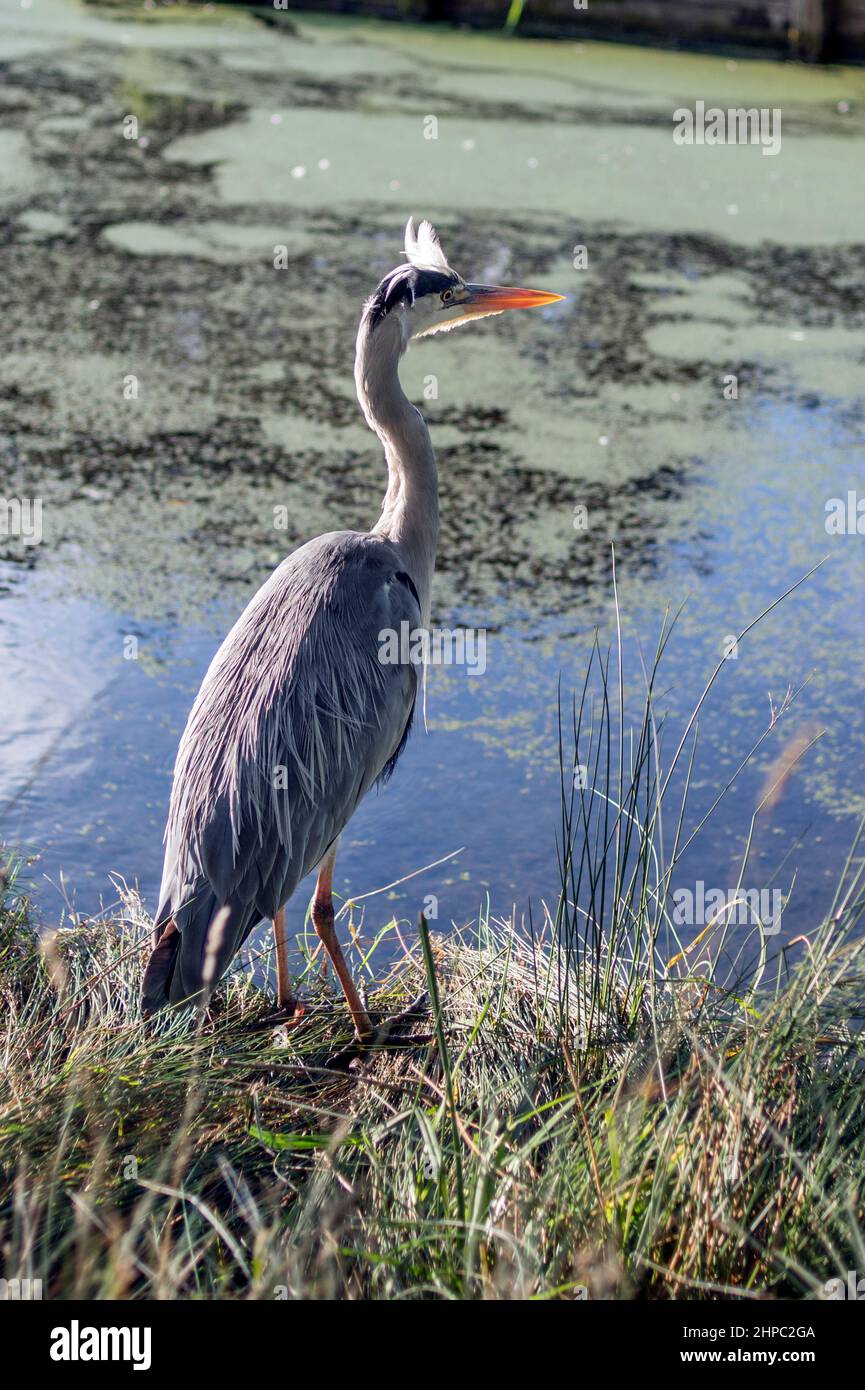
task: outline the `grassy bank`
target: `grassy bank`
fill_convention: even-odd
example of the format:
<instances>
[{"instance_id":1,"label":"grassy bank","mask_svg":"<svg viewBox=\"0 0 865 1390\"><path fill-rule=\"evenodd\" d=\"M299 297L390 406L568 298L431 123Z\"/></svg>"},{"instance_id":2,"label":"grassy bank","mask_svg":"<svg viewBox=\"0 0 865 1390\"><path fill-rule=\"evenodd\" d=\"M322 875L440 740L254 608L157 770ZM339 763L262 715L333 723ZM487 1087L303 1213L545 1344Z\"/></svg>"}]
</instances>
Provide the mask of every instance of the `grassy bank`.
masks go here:
<instances>
[{"instance_id":1,"label":"grassy bank","mask_svg":"<svg viewBox=\"0 0 865 1390\"><path fill-rule=\"evenodd\" d=\"M550 919L533 944L504 927L482 926L476 938L449 938L435 948L439 1017L414 1023L415 1042L334 1066L332 1054L348 1041L344 1015L321 978L310 982L308 1021L286 1039L259 1024L272 1004L242 977L231 983L208 1020L175 1019L145 1028L136 1017L145 924L139 912L69 932L41 951L12 884L4 907L0 961L3 1066L0 1138L2 1237L7 1276L41 1278L50 1297L509 1297L753 1296L819 1296L827 1279L863 1266L862 1042L857 1029L863 994L863 944L849 938L850 910L816 931L799 963L756 1001L681 981L658 989L652 1008L629 1009L626 973L614 967L605 1007L587 1022L575 989L566 1002ZM371 993L373 1006L391 1014L423 986L424 964L409 957Z\"/></svg>"},{"instance_id":2,"label":"grassy bank","mask_svg":"<svg viewBox=\"0 0 865 1390\"><path fill-rule=\"evenodd\" d=\"M556 895L533 921L479 922L471 932L443 936L394 928L371 956L355 940L353 969L369 981L370 1007L389 1018L426 988L430 1009L371 1050L352 1055L346 1011L312 953L301 982L307 1012L299 1027L279 1031L249 963L236 967L205 1015L169 1014L142 1024L138 997L150 922L131 896L111 919L37 937L13 866L5 877L0 915L0 1168L0 1239L7 1277L42 1279L46 1297L632 1298L825 1296L826 1282L865 1268L865 1109L862 1105L865 995L865 874L858 840L824 920L795 940L759 918L749 932L732 932L730 909L683 930L670 906L676 866L706 819L689 829L687 807L698 716L725 663L720 662L682 734L666 744L653 691L670 632L664 625L651 670L642 673L642 713L627 735L622 651L595 654L580 695L561 718L562 818ZM775 801L807 744L793 736L774 768L750 825ZM793 701L787 697L754 744L755 751L784 728ZM735 896L750 881L748 833Z\"/></svg>"}]
</instances>

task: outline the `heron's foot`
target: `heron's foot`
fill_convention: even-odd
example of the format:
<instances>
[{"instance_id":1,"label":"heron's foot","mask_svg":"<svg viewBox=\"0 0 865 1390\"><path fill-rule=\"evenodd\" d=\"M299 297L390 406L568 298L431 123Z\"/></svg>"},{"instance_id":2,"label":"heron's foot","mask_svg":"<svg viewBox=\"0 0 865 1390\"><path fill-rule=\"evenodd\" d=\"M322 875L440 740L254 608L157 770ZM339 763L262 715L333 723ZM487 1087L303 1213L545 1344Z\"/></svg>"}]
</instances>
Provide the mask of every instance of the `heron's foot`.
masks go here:
<instances>
[{"instance_id":1,"label":"heron's foot","mask_svg":"<svg viewBox=\"0 0 865 1390\"><path fill-rule=\"evenodd\" d=\"M291 1035L305 1017L306 1011L304 1005L296 1001L292 1001L291 1003L283 1006L279 1012L285 1012L285 1017L272 1029L271 1040L274 1047L288 1047Z\"/></svg>"},{"instance_id":2,"label":"heron's foot","mask_svg":"<svg viewBox=\"0 0 865 1390\"><path fill-rule=\"evenodd\" d=\"M328 1069L347 1070L352 1062L371 1053L426 1045L433 1041L433 1035L400 1031L425 1017L429 1010L429 1000L427 992L423 991L400 1013L385 1018L375 1014L366 1017L370 1027L369 1032L361 1033L356 1026L355 1040L328 1058L325 1064Z\"/></svg>"},{"instance_id":3,"label":"heron's foot","mask_svg":"<svg viewBox=\"0 0 865 1390\"><path fill-rule=\"evenodd\" d=\"M278 1006L277 1015L282 1019L282 1027L295 1027L306 1015L307 1011L305 1005L297 1000L293 999Z\"/></svg>"},{"instance_id":4,"label":"heron's foot","mask_svg":"<svg viewBox=\"0 0 865 1390\"><path fill-rule=\"evenodd\" d=\"M353 1019L355 1031L355 1039L358 1043L366 1045L372 1043L375 1038L377 1029L368 1013L364 1012L354 1016Z\"/></svg>"},{"instance_id":5,"label":"heron's foot","mask_svg":"<svg viewBox=\"0 0 865 1390\"><path fill-rule=\"evenodd\" d=\"M426 1017L429 1013L429 995L424 989L399 1013L380 1020L378 1030L382 1035L382 1042L393 1038L394 1030L398 1030L403 1025L410 1024Z\"/></svg>"},{"instance_id":6,"label":"heron's foot","mask_svg":"<svg viewBox=\"0 0 865 1390\"><path fill-rule=\"evenodd\" d=\"M269 1029L276 1031L289 1030L297 1026L307 1015L307 1010L305 1005L299 1001L293 999L285 1003L278 1005L274 1011L252 1022L247 1026L253 1031L265 1031Z\"/></svg>"}]
</instances>

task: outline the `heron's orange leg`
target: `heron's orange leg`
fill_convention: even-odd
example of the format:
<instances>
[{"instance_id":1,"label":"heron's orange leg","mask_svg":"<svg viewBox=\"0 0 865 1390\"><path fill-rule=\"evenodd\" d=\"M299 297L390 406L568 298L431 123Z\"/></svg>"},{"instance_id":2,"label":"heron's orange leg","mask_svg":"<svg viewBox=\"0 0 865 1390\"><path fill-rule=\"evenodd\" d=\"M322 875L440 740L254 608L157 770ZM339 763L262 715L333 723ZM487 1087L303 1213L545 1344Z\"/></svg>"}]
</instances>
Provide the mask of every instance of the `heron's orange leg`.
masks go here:
<instances>
[{"instance_id":1,"label":"heron's orange leg","mask_svg":"<svg viewBox=\"0 0 865 1390\"><path fill-rule=\"evenodd\" d=\"M288 953L285 923L285 908L280 908L272 919L273 925L277 970L277 1001L280 1007L292 1008L295 1003L290 980L288 961Z\"/></svg>"},{"instance_id":2,"label":"heron's orange leg","mask_svg":"<svg viewBox=\"0 0 865 1390\"><path fill-rule=\"evenodd\" d=\"M357 1036L364 1039L373 1033L373 1026L361 1000L341 950L335 929L332 890L333 869L335 856L331 855L323 864L319 872L312 907L312 918L315 929L333 966L338 977L351 1014Z\"/></svg>"}]
</instances>

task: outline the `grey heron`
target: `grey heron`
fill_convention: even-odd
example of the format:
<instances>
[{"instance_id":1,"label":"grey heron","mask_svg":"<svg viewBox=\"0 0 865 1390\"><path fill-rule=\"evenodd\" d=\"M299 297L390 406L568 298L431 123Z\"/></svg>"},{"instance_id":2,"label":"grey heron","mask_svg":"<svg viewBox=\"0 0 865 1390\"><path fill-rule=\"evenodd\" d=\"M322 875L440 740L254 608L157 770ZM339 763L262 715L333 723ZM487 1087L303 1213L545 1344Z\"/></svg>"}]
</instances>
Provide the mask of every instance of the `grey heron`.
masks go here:
<instances>
[{"instance_id":1,"label":"grey heron","mask_svg":"<svg viewBox=\"0 0 865 1390\"><path fill-rule=\"evenodd\" d=\"M214 656L192 708L177 754L166 833L162 884L141 998L145 1016L171 1003L204 1004L253 928L271 918L275 937L278 1003L288 1016L295 1008L288 966L284 907L302 878L317 868L311 920L341 984L358 1037L369 1036L372 1025L344 958L335 931L332 891L337 840L368 789L390 776L410 733L419 677L413 661L381 661L381 634L427 629L439 518L436 463L426 423L401 389L397 367L411 340L506 310L550 304L563 296L540 291L468 283L449 266L433 226L409 220L405 235L406 262L388 273L363 307L356 344L355 381L361 411L383 444L389 477L380 517L370 532L336 531L317 537L287 556L250 602Z\"/></svg>"}]
</instances>

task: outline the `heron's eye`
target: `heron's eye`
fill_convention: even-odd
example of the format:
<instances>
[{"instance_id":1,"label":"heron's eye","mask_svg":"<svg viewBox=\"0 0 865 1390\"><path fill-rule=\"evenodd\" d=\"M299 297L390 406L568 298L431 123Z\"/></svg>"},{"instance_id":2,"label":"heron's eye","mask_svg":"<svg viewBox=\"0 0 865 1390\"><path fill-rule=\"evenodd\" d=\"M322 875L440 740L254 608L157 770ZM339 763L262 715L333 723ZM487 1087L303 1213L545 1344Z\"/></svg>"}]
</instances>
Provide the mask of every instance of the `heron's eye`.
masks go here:
<instances>
[{"instance_id":1,"label":"heron's eye","mask_svg":"<svg viewBox=\"0 0 865 1390\"><path fill-rule=\"evenodd\" d=\"M454 297L455 291L452 287L442 292L441 299L444 304L450 303Z\"/></svg>"}]
</instances>

